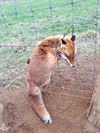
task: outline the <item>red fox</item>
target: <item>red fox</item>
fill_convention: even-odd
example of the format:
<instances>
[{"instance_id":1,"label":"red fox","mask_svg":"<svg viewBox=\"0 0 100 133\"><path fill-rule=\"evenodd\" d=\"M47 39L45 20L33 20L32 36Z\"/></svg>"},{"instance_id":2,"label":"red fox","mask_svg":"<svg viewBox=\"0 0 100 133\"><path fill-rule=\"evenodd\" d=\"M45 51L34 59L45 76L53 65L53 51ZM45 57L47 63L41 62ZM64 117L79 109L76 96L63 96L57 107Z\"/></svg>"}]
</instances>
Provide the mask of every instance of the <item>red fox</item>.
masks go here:
<instances>
[{"instance_id":1,"label":"red fox","mask_svg":"<svg viewBox=\"0 0 100 133\"><path fill-rule=\"evenodd\" d=\"M71 37L69 37L65 36L63 40L62 38L64 37L60 35L55 35L57 36L51 36L46 38L39 42L38 41L38 45L34 50L31 57L30 58L27 63L28 63L27 70L26 79L27 83L28 93L29 96L33 96L33 104L32 102L33 107L37 113L44 122L45 124L50 123L52 123L52 121L51 117L46 108L43 102L42 98L41 87L42 87L45 89L50 82L51 74L51 70L53 66L57 61L58 60L63 59L67 61L71 67L74 66L75 52L75 35L74 35Z\"/></svg>"}]
</instances>

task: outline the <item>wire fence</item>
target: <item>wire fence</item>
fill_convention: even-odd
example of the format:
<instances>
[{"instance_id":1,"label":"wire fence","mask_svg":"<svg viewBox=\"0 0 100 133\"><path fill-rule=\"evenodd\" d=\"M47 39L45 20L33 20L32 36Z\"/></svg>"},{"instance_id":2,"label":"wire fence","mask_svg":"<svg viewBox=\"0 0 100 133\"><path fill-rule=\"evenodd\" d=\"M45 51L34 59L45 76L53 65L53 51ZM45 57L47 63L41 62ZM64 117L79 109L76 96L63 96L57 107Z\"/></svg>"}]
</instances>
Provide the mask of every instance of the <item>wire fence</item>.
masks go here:
<instances>
[{"instance_id":1,"label":"wire fence","mask_svg":"<svg viewBox=\"0 0 100 133\"><path fill-rule=\"evenodd\" d=\"M68 27L73 24L75 27L75 33L77 36L77 41L78 52L77 56L78 66L82 66L79 68L77 68L77 72L79 72L79 76L82 80L81 69L86 71L87 74L88 70L88 66L90 71L92 71L90 75L92 76L91 80L95 81L96 75L100 70L99 57L98 55L100 52L100 1L98 0L90 0L92 1L84 0L48 0L0 0L0 63L1 61L0 70L0 86L3 87L10 87L15 85L24 87L25 85L25 79L22 77L25 77L26 62L29 57L31 54L33 48L36 47L36 42L41 39L51 35L61 34L65 33ZM63 63L60 63L58 67L60 67L60 71L62 71L62 65ZM64 70L66 71L66 66L64 63ZM85 61L88 59L86 63Z\"/></svg>"},{"instance_id":2,"label":"wire fence","mask_svg":"<svg viewBox=\"0 0 100 133\"><path fill-rule=\"evenodd\" d=\"M57 0L54 1L50 0L37 1L33 0L21 0L23 1L18 0L4 1L0 0L0 8L1 28L1 35L0 39L1 43L10 43L10 44L14 43L14 40L19 40L23 41L27 43L33 44L33 41L39 40L43 37L53 34L63 34L68 26L72 24L74 24L76 28L76 32L83 32L89 30L95 30L96 24L98 27L98 31L100 31L99 24L100 26L100 22L96 22L95 20L99 19L99 15L96 14L98 8L98 12L100 10L97 6L98 1L94 1L88 2L88 0L83 0L85 1L79 0ZM96 19L96 15L97 15L98 16ZM88 9L88 13L86 12ZM89 6L90 3L90 8Z\"/></svg>"}]
</instances>

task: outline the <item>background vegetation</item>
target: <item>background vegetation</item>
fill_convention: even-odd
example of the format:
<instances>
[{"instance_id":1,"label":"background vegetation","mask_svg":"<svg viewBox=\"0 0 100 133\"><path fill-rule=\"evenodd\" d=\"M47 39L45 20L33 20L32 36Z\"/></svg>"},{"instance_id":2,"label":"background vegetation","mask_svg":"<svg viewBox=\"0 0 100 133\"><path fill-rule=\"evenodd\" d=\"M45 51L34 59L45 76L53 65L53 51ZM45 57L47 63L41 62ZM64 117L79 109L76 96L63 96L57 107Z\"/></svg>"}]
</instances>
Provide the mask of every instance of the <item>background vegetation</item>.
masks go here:
<instances>
[{"instance_id":1,"label":"background vegetation","mask_svg":"<svg viewBox=\"0 0 100 133\"><path fill-rule=\"evenodd\" d=\"M24 41L24 43L30 44L34 45L36 41L43 37L45 37L49 35L58 34L63 34L66 30L66 28L70 26L68 25L74 24L75 26L75 30L77 33L89 31L87 30L95 30L96 18L100 19L100 11L97 17L96 13L97 15L97 1L99 0L19 0L13 1L15 0L10 1L10 0L5 2L1 2L0 9L0 43L1 45L5 43L13 43L17 40L18 41ZM98 25L98 31L100 31L100 27Z\"/></svg>"},{"instance_id":2,"label":"background vegetation","mask_svg":"<svg viewBox=\"0 0 100 133\"><path fill-rule=\"evenodd\" d=\"M77 38L81 41L78 42L81 44L80 49L82 49L85 45L84 50L86 50L86 49L92 53L95 51L95 45L97 40L96 36L96 32L100 33L100 4L99 0L1 0L0 3L0 46L4 46L6 45L8 47L1 47L0 50L0 79L1 85L9 84L8 83L9 81L11 85L19 76L19 79L26 67L26 62L30 55L37 41L45 37L50 35L61 34L65 33L67 29L70 25L74 24L75 28L75 34L77 34ZM98 47L96 51L100 52L100 47ZM86 51L85 52L81 50L82 54L86 54L87 56ZM26 45L29 46L33 46L31 47L25 47ZM83 33L87 33L84 36ZM91 43L92 41L92 45L90 45ZM88 47L87 49L87 45L88 43ZM81 43L83 42L84 44ZM12 47L15 46L17 47ZM14 84L15 86L15 81Z\"/></svg>"}]
</instances>

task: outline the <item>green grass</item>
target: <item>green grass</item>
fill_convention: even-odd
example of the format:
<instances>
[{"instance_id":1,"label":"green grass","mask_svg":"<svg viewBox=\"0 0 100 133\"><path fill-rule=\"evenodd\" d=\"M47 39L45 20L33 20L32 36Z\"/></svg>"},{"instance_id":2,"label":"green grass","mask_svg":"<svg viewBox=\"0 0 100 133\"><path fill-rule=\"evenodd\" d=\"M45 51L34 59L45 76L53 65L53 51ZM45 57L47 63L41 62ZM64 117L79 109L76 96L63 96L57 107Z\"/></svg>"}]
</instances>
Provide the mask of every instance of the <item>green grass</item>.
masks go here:
<instances>
[{"instance_id":1,"label":"green grass","mask_svg":"<svg viewBox=\"0 0 100 133\"><path fill-rule=\"evenodd\" d=\"M9 1L7 2L2 3L0 7L0 45L9 45L9 43L11 43L15 45L36 45L36 42L42 38L50 35L61 34L65 33L67 29L70 25L74 24L75 26L75 33L80 34L83 32L90 33L87 31L95 31L96 26L95 28L96 16L98 19L99 23L100 21L100 13L97 17L96 15L97 4L97 0L72 0L74 1L73 8L73 24L72 22L72 9L71 0L20 0L16 0L15 4ZM13 80L14 76L16 81L17 73L21 74L21 71L23 74L23 70L25 70L27 64L26 62L29 57L30 57L33 48L0 48L0 77L0 81ZM97 48L97 52L100 52L100 48ZM100 32L100 27L98 27L98 32ZM51 6L52 8L49 7Z\"/></svg>"},{"instance_id":2,"label":"green grass","mask_svg":"<svg viewBox=\"0 0 100 133\"><path fill-rule=\"evenodd\" d=\"M4 2L0 7L0 33L0 45L11 42L12 43L16 41L16 39L22 41L27 44L32 44L34 45L36 41L43 37L54 34L62 34L66 31L66 27L70 26L72 23L72 8L71 1L69 0L51 0L51 4L49 0L21 0L23 1L18 1L14 4L13 2ZM95 30L95 21L96 23L95 16L96 12L97 0L83 0L85 1L79 0L74 0L73 11L73 22L75 26L75 31L79 33L81 32L85 32L89 30ZM50 6L52 6L52 9L50 9ZM97 30L100 31L100 28ZM32 10L33 12L30 11Z\"/></svg>"},{"instance_id":3,"label":"green grass","mask_svg":"<svg viewBox=\"0 0 100 133\"><path fill-rule=\"evenodd\" d=\"M19 1L16 1L16 3L10 2L5 2L1 4L0 9L0 45L8 44L11 43L16 44L19 42L23 43L23 45L35 45L37 41L44 37L51 35L58 34L62 34L67 30L65 29L71 25L72 25L72 8L71 1L69 0L41 0L23 0ZM78 33L86 32L91 30L94 31L95 29L95 24L96 20L95 17L97 6L97 0L83 0L85 1L79 0L72 0L74 1L73 10L73 23L75 26L75 31L78 35ZM3 60L4 56L4 55L8 54L10 59L11 60L6 59L8 63L6 64L13 64L13 61L15 57L19 59L20 58L21 62L25 61L26 60L26 56L24 57L17 52L9 48L5 48L7 49L1 49L0 54L0 56ZM32 51L30 50L27 51L25 55L26 55ZM98 14L98 21L100 17ZM21 56L19 58L18 55L20 55ZM100 28L97 30L100 31ZM49 7L51 6L52 8Z\"/></svg>"}]
</instances>

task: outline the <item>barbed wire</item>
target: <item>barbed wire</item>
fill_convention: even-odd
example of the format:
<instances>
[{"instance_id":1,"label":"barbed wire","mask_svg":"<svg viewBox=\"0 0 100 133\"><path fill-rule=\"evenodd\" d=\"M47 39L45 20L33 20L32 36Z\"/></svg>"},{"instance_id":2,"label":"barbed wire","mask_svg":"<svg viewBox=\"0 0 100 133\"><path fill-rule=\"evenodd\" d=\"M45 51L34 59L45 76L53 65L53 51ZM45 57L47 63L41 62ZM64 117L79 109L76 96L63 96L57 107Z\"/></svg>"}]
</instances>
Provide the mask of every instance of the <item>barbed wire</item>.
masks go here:
<instances>
[{"instance_id":1,"label":"barbed wire","mask_svg":"<svg viewBox=\"0 0 100 133\"><path fill-rule=\"evenodd\" d=\"M77 23L75 22L73 16L74 18L73 11L73 7L79 3L84 2L81 0L74 1L72 0L70 2L68 1L65 3L61 2L61 4L56 4L56 5L52 2L50 1L52 0L48 0L51 2L49 2L49 6L45 8L41 7L42 8L37 8L37 9L32 7L31 4L32 6L32 2L31 0L29 1L30 5L29 9L28 11L22 10L21 9L21 13L16 7L17 7L16 4L17 0L11 0L13 1L8 1L8 2L12 2L14 4L11 6L14 6L14 12L13 14L9 14L9 12L6 13L8 14L6 14L1 11L2 12L0 13L2 18L0 19L5 19L6 23L5 29L7 27L8 27L6 18L4 17L7 15L12 15L10 16L14 15L17 19L18 28L19 32L20 33L23 40L25 40L23 39L27 36L26 32L23 32L21 26L19 18L19 14L30 13L32 14L32 16L34 27L33 26L35 33L35 37L36 35L38 39L37 30L37 29L35 25L37 22L35 22L36 20L35 21L34 16L35 12L39 11L43 11L49 9L50 15L51 13L49 21L49 25L52 25L52 27L54 22L56 22L56 17L53 21L53 16L52 9L55 8L63 6L70 5L72 8L72 25L74 20L74 23L77 27L77 24L80 24L80 26L89 25L90 23L90 22L85 22L81 21ZM7 31L7 35L10 43L12 43L11 39L9 33L10 35L9 31ZM1 0L0 3L1 6L0 7L1 8L0 10L3 10L2 9L2 4L3 6L6 2L3 2L3 0ZM66 24L70 24L71 23L66 21ZM85 3L89 1L88 0L84 0ZM42 19L42 21L46 20L47 19ZM53 30L53 27L52 28L51 26L51 30ZM22 1L25 2L24 0ZM61 19L63 18L58 18ZM94 22L91 22L91 24L92 23ZM65 32L64 30L63 32Z\"/></svg>"},{"instance_id":2,"label":"barbed wire","mask_svg":"<svg viewBox=\"0 0 100 133\"><path fill-rule=\"evenodd\" d=\"M78 17L75 17L74 9L77 5L78 3L82 3L83 1L83 0L79 0L75 1L74 0L61 2L60 4L54 4L54 1L50 0L49 0L48 7L47 5L44 7L33 8L32 4L32 0L29 0L29 6L27 11L25 10L21 10L21 11L17 9L17 0L7 1L0 0L0 18L2 21L3 19L5 23L6 35L8 41L3 44L0 45L1 54L2 52L3 54L2 49L13 48L11 49L24 48L33 48L38 47L35 45L35 41L34 43L30 45L30 44L19 45L15 45L16 41L14 44L11 37L10 36L11 31L8 30L9 25L8 24L7 19L7 15L15 16L17 20L18 32L18 33L23 41L24 43L24 39L28 37L29 31L28 33L24 31L21 25L19 16L20 14L24 14L31 13L31 18L33 19L29 22L31 23L32 21L35 36L36 38L36 40L40 40L43 37L39 36L40 32L42 32L44 37L49 35L45 35L44 32L49 31L52 31L52 35L53 34L55 33L53 31L57 29L54 29L54 24L59 21L61 21L64 19L66 20L65 25L63 29L61 34L63 34L65 32L69 25L75 25L75 29L79 29L77 28L80 27L85 28L83 27L92 24L95 28L95 32L96 32L94 45L93 56L93 79L95 82L96 74L96 63L97 47L98 41L97 36L99 24L98 18L99 4L99 0L97 0L97 4L95 8L96 9L95 16L95 20L93 21L85 20L87 21L82 21L82 19L79 19L78 23L75 19ZM56 8L59 8L67 6L65 5L70 6L71 14L70 19L71 19L70 23L69 21L67 21L66 17L67 15L65 14L61 16L54 16L54 9L60 10ZM7 12L7 14L4 13L3 10L2 6L5 5L6 2L12 2L12 6L14 7L13 13ZM43 22L46 21L46 24L48 23L50 30L48 30L48 27L46 26L47 30L42 30L42 28L39 32L37 27L38 25L38 21L44 24ZM47 11L47 15L46 19L45 17L41 19L39 17L35 18L35 13L39 11L43 12L42 11L46 13ZM11 57L13 54L13 50L11 54L10 52L10 56L8 57L6 57L6 52L4 56L5 60L5 61L10 69L10 73L12 68L13 69L9 63L9 57ZM59 63L58 64L58 70L61 71ZM86 5L88 1L89 0L84 0L84 1ZM82 79L82 76L80 72L79 77L80 75L80 79ZM16 61L18 64L18 59L16 55ZM26 2L25 0L22 1ZM76 68L79 69L79 67ZM2 80L1 78L0 80Z\"/></svg>"}]
</instances>

